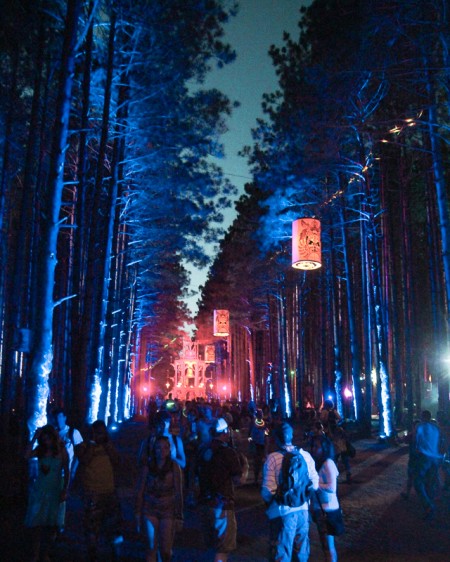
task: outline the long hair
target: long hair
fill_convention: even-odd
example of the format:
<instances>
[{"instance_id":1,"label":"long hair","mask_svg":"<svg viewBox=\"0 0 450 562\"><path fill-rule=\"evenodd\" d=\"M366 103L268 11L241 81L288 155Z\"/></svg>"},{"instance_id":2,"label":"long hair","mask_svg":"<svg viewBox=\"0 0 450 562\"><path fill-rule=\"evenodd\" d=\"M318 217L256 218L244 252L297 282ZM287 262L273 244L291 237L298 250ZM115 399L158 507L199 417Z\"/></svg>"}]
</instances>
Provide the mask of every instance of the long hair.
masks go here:
<instances>
[{"instance_id":1,"label":"long hair","mask_svg":"<svg viewBox=\"0 0 450 562\"><path fill-rule=\"evenodd\" d=\"M43 437L47 435L51 440L50 448L54 457L61 453L62 448L63 444L57 431L50 423L42 427L38 439L38 457L44 452L44 448Z\"/></svg>"},{"instance_id":2,"label":"long hair","mask_svg":"<svg viewBox=\"0 0 450 562\"><path fill-rule=\"evenodd\" d=\"M311 447L310 451L315 463L317 472L321 468L324 462L328 459L334 460L335 456L335 452L333 442L325 435L314 435L311 439L310 447ZM319 456L314 450L314 444L318 442L321 446L321 452Z\"/></svg>"},{"instance_id":3,"label":"long hair","mask_svg":"<svg viewBox=\"0 0 450 562\"><path fill-rule=\"evenodd\" d=\"M171 457L170 452L162 467L157 466L156 453L156 444L163 441L169 444L169 451L170 449L170 442L168 437L160 435L156 437L153 444L151 457L148 464L149 472L152 476L157 477L163 480L168 472L170 472L173 468L173 461Z\"/></svg>"}]
</instances>

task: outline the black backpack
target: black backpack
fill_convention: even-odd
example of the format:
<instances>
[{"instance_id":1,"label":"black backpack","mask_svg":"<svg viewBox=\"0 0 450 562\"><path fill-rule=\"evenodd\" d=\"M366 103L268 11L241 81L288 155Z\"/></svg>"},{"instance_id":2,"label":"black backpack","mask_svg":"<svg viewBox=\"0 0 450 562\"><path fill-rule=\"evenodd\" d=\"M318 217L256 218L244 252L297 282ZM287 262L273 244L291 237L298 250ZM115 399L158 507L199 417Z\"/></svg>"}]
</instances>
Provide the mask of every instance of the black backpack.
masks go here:
<instances>
[{"instance_id":1,"label":"black backpack","mask_svg":"<svg viewBox=\"0 0 450 562\"><path fill-rule=\"evenodd\" d=\"M290 452L284 451L280 451L283 455L280 477L280 481L275 494L275 499L278 504L293 507L299 507L305 503L309 497L312 483L309 477L307 464L303 456L297 448Z\"/></svg>"}]
</instances>

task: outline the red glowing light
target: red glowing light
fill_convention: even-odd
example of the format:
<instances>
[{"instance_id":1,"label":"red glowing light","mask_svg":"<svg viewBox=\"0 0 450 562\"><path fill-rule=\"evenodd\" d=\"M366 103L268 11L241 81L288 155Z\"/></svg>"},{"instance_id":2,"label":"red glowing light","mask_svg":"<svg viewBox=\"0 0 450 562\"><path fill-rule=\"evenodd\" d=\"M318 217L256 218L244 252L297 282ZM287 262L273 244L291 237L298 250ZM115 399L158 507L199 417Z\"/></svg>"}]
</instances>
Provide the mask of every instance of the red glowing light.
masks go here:
<instances>
[{"instance_id":1,"label":"red glowing light","mask_svg":"<svg viewBox=\"0 0 450 562\"><path fill-rule=\"evenodd\" d=\"M351 398L353 395L352 391L348 388L346 387L344 390L344 397L347 398Z\"/></svg>"}]
</instances>

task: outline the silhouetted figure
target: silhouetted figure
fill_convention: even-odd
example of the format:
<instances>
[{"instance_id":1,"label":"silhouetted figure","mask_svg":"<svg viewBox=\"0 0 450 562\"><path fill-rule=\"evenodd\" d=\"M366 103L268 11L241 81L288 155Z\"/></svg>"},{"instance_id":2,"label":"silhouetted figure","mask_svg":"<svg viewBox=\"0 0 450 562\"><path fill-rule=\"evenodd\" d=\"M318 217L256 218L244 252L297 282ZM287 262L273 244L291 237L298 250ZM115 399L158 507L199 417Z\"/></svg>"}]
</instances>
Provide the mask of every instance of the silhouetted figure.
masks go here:
<instances>
[{"instance_id":1,"label":"silhouetted figure","mask_svg":"<svg viewBox=\"0 0 450 562\"><path fill-rule=\"evenodd\" d=\"M106 536L112 546L113 558L118 558L120 546L123 541L121 530L122 521L120 504L117 496L114 471L119 459L118 454L109 437L105 423L101 420L96 420L91 427L91 439L82 443L76 447L75 452L80 462L82 474L83 507L84 511L83 520L85 534L87 543L89 560L93 561L97 560L97 553L101 536Z\"/></svg>"},{"instance_id":2,"label":"silhouetted figure","mask_svg":"<svg viewBox=\"0 0 450 562\"><path fill-rule=\"evenodd\" d=\"M268 429L263 419L261 410L257 410L254 419L252 419L250 424L248 442L249 440L249 452L253 459L254 483L257 484L267 455L267 445Z\"/></svg>"},{"instance_id":3,"label":"silhouetted figure","mask_svg":"<svg viewBox=\"0 0 450 562\"><path fill-rule=\"evenodd\" d=\"M213 549L215 554L214 562L226 562L229 553L236 549L237 526L234 508L234 486L245 483L248 475L248 464L243 466L238 453L229 444L229 430L228 425L222 417L215 422L212 432L213 436L211 441L202 452L198 472L200 483L199 507L205 538L209 547Z\"/></svg>"},{"instance_id":4,"label":"silhouetted figure","mask_svg":"<svg viewBox=\"0 0 450 562\"><path fill-rule=\"evenodd\" d=\"M164 435L168 438L171 448L171 458L178 463L181 468L184 469L186 465L186 461L183 442L178 430L176 435L171 432L171 425L172 417L170 413L164 410L160 410L155 416L152 423L149 425L150 433L148 437L141 442L140 449L138 455L138 463L141 467L146 464L151 460L151 456L156 437Z\"/></svg>"},{"instance_id":5,"label":"silhouetted figure","mask_svg":"<svg viewBox=\"0 0 450 562\"><path fill-rule=\"evenodd\" d=\"M425 519L429 520L433 519L435 512L435 498L439 484L439 467L443 457L440 451L441 436L439 428L437 424L431 421L431 412L427 410L423 410L421 416L421 422L417 425L415 433L415 448L417 456L417 469L414 484L415 489L422 502L425 512Z\"/></svg>"},{"instance_id":6,"label":"silhouetted figure","mask_svg":"<svg viewBox=\"0 0 450 562\"><path fill-rule=\"evenodd\" d=\"M335 408L332 399L328 399L324 401L324 405L320 413L319 420L323 424L325 432L330 439L333 439L333 434L336 428L341 420L341 417Z\"/></svg>"},{"instance_id":7,"label":"silhouetted figure","mask_svg":"<svg viewBox=\"0 0 450 562\"><path fill-rule=\"evenodd\" d=\"M138 533L143 522L148 542L146 554L146 562L156 562L159 553L161 562L169 562L172 558L172 551L176 521L183 520L183 481L181 468L171 457L171 446L167 436L158 436L155 441L151 461L142 467L138 488L135 512Z\"/></svg>"},{"instance_id":8,"label":"silhouetted figure","mask_svg":"<svg viewBox=\"0 0 450 562\"><path fill-rule=\"evenodd\" d=\"M78 460L75 455L75 447L83 442L83 438L80 432L74 427L67 425L67 417L64 409L58 408L53 413L56 426L60 437L64 443L69 457L70 481L73 482L78 466Z\"/></svg>"},{"instance_id":9,"label":"silhouetted figure","mask_svg":"<svg viewBox=\"0 0 450 562\"><path fill-rule=\"evenodd\" d=\"M58 529L64 526L65 506L69 481L69 459L65 447L53 425L46 425L37 430L27 448L25 455L26 459L37 458L37 472L36 477L30 486L25 521L25 526L30 529L31 535L32 562L36 562L41 559L48 560L48 554L55 541Z\"/></svg>"}]
</instances>

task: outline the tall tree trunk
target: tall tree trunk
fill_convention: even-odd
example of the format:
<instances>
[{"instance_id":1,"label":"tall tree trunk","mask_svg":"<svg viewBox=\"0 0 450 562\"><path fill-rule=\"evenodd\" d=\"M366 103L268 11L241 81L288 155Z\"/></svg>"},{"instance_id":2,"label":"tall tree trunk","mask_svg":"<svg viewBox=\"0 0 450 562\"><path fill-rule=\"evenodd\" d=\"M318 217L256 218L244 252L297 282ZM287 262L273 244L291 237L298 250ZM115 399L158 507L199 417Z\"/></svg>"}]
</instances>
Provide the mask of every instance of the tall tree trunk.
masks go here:
<instances>
[{"instance_id":1,"label":"tall tree trunk","mask_svg":"<svg viewBox=\"0 0 450 562\"><path fill-rule=\"evenodd\" d=\"M77 171L76 208L76 227L73 234L74 238L73 271L74 285L73 289L77 296L72 300L71 313L72 337L71 360L72 382L71 394L73 398L71 405L71 418L80 424L85 420L87 409L87 386L86 357L79 351L86 349L83 345L83 335L87 330L87 326L83 325L86 287L87 229L86 213L87 209L87 195L88 139L91 84L91 73L94 29L93 12L95 3L91 0L88 13L89 25L83 50L84 58L83 67L81 114Z\"/></svg>"},{"instance_id":2,"label":"tall tree trunk","mask_svg":"<svg viewBox=\"0 0 450 562\"><path fill-rule=\"evenodd\" d=\"M61 64L61 74L55 117L54 134L44 221L40 249L38 298L31 359L31 365L27 383L29 395L28 406L28 428L32 436L36 428L46 423L47 417L46 409L49 392L48 379L52 367L53 353L52 349L53 315L54 303L53 294L57 253L57 242L60 225L60 212L64 182L63 181L65 153L67 144L73 77L75 65L75 53L80 5L80 0L68 0L65 30Z\"/></svg>"},{"instance_id":3,"label":"tall tree trunk","mask_svg":"<svg viewBox=\"0 0 450 562\"><path fill-rule=\"evenodd\" d=\"M255 372L254 347L254 340L253 333L251 329L245 326L247 343L246 347L248 355L249 376L249 388L245 388L245 398L247 398L247 391L249 394L249 399L254 401L256 398L256 387Z\"/></svg>"},{"instance_id":4,"label":"tall tree trunk","mask_svg":"<svg viewBox=\"0 0 450 562\"><path fill-rule=\"evenodd\" d=\"M345 212L341 206L339 209L341 224L341 229L342 247L345 278L347 309L349 329L351 360L352 371L353 393L355 415L357 420L361 420L364 418L363 411L363 403L360 379L361 369L361 352L357 334L354 301L353 280L349 261L348 250L346 226L346 217Z\"/></svg>"},{"instance_id":5,"label":"tall tree trunk","mask_svg":"<svg viewBox=\"0 0 450 562\"><path fill-rule=\"evenodd\" d=\"M296 364L297 390L296 399L301 409L304 404L304 395L305 373L306 375L303 331L303 327L304 323L303 318L304 307L303 298L304 276L301 276L296 285L296 291L297 295L295 316L296 320Z\"/></svg>"},{"instance_id":6,"label":"tall tree trunk","mask_svg":"<svg viewBox=\"0 0 450 562\"><path fill-rule=\"evenodd\" d=\"M376 246L376 235L372 217L371 234L369 237L370 250L369 251L369 268L370 282L372 291L373 331L375 346L374 350L379 381L380 432L383 437L391 437L393 432L392 419L392 405L391 398L390 381L387 358L385 324L385 320L383 316L383 308L379 275L380 269L378 250Z\"/></svg>"},{"instance_id":7,"label":"tall tree trunk","mask_svg":"<svg viewBox=\"0 0 450 562\"><path fill-rule=\"evenodd\" d=\"M411 273L411 259L412 255L411 240L411 233L408 227L411 222L409 214L407 195L404 186L401 193L402 211L402 220L401 224L402 232L402 248L401 265L403 282L402 285L403 289L401 298L398 300L403 301L404 349L404 375L406 383L407 425L411 429L413 424L414 404L413 396L414 372L412 358L412 346L413 316L412 305L415 299L413 281ZM397 383L396 398L396 411L400 410L396 420L399 425L405 420L399 418L400 414L403 418L404 399L403 382L403 377L399 377L401 380ZM397 351L396 356L401 357L399 342L397 345ZM394 296L394 302L398 302Z\"/></svg>"},{"instance_id":8,"label":"tall tree trunk","mask_svg":"<svg viewBox=\"0 0 450 562\"><path fill-rule=\"evenodd\" d=\"M107 313L104 343L105 350L111 349L111 354L104 354L104 359L108 363L107 367L111 375L111 389L115 399L111 401L111 411L105 414L114 420L123 419L122 401L122 393L120 371L120 364L121 358L120 347L122 336L121 328L123 319L128 313L128 307L123 305L123 285L126 279L126 261L127 239L126 232L121 212L122 206L112 203L110 219L114 219L113 232L106 242L112 244L113 239L115 246L114 258L110 260L109 280L111 279L107 301ZM123 164L125 157L124 138L121 133L128 115L128 97L129 88L126 75L122 74L119 87L117 121L115 128L115 137L113 146L111 178L111 196L113 200L118 201L124 197L124 183Z\"/></svg>"},{"instance_id":9,"label":"tall tree trunk","mask_svg":"<svg viewBox=\"0 0 450 562\"><path fill-rule=\"evenodd\" d=\"M342 382L341 351L341 342L338 317L342 317L339 311L338 301L336 297L335 280L337 278L335 260L333 259L335 252L333 251L334 247L333 235L331 234L332 239L331 248L331 257L329 261L331 272L327 276L329 280L329 289L327 292L329 299L327 303L327 309L331 310L332 320L333 344L334 380L335 379L334 385L336 397L336 406L339 413L345 418L347 413L345 410L342 398Z\"/></svg>"},{"instance_id":10,"label":"tall tree trunk","mask_svg":"<svg viewBox=\"0 0 450 562\"><path fill-rule=\"evenodd\" d=\"M15 395L15 385L14 352L15 323L10 319L14 316L15 300L11 295L14 290L14 282L11 282L11 269L2 265L10 263L8 256L12 248L8 247L8 238L6 234L8 219L6 208L6 202L10 191L9 184L11 148L14 122L14 107L16 102L18 74L19 50L16 49L12 60L11 79L8 90L9 96L5 121L4 142L0 183L0 262L2 266L0 270L0 331L2 335L2 344L0 354L0 365L4 374L1 377L1 412L2 434L6 440L8 433L10 415ZM5 376L9 372L13 376Z\"/></svg>"},{"instance_id":11,"label":"tall tree trunk","mask_svg":"<svg viewBox=\"0 0 450 562\"><path fill-rule=\"evenodd\" d=\"M433 331L433 342L434 346L439 348L443 347L445 350L446 332L446 318L443 312L446 303L445 292L442 281L443 273L441 265L440 252L440 240L438 228L435 228L439 221L437 215L436 192L431 180L427 184L427 219L428 271L430 286L431 314L431 324ZM442 368L441 354L430 353L426 359L431 365L432 370L439 373ZM411 397L412 401L420 405L420 385L420 381L418 381L417 388L412 386L408 391L414 393Z\"/></svg>"},{"instance_id":12,"label":"tall tree trunk","mask_svg":"<svg viewBox=\"0 0 450 562\"><path fill-rule=\"evenodd\" d=\"M87 344L88 351L87 355L89 396L88 421L92 422L99 417L103 419L105 413L107 394L107 373L102 372L104 350L103 345L107 299L108 294L112 231L114 222L114 212L117 195L117 182L111 182L110 189L104 198L104 175L110 117L110 109L112 93L112 83L114 64L114 52L116 25L116 14L114 8L111 13L108 52L107 74L105 88L101 135L97 166L95 191L96 195L93 208L95 216L90 228L89 249L91 255L89 280L91 284L86 312L90 318L89 324L91 328L90 338ZM104 213L107 220L102 220Z\"/></svg>"},{"instance_id":13,"label":"tall tree trunk","mask_svg":"<svg viewBox=\"0 0 450 562\"><path fill-rule=\"evenodd\" d=\"M280 375L282 398L281 402L283 415L289 415L292 411L291 396L289 373L289 344L288 340L287 299L286 277L283 275L282 300L281 304L282 306L282 317L281 315L282 323L281 327L282 333L282 369Z\"/></svg>"},{"instance_id":14,"label":"tall tree trunk","mask_svg":"<svg viewBox=\"0 0 450 562\"><path fill-rule=\"evenodd\" d=\"M363 425L368 437L371 433L373 390L372 373L373 363L372 332L371 328L372 324L372 309L371 304L372 300L369 269L369 260L367 238L367 225L365 220L360 220L360 244L361 246L360 255L362 286L362 318L364 341L365 392L364 415Z\"/></svg>"},{"instance_id":15,"label":"tall tree trunk","mask_svg":"<svg viewBox=\"0 0 450 562\"><path fill-rule=\"evenodd\" d=\"M427 87L429 99L428 114L428 124L432 161L432 166L439 218L439 228L441 243L441 256L444 273L444 280L446 295L446 352L450 355L450 241L450 228L448 206L448 201L445 177L445 170L443 160L441 144L438 134L438 122L435 98L435 90L430 71L428 71L427 82ZM438 370L439 405L439 409L445 412L449 412L449 386L450 384L448 375L442 368ZM428 60L425 60L425 68L428 69Z\"/></svg>"}]
</instances>

